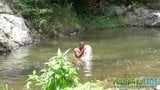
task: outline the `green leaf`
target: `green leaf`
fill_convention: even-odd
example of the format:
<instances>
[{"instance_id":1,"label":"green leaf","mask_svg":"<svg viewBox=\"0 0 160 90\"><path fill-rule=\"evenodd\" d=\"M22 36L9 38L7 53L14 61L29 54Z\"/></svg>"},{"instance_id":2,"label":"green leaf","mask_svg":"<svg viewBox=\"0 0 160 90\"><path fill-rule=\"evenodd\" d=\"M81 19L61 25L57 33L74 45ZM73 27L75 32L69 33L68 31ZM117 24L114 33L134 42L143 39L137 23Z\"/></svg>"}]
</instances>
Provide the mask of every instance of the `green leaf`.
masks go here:
<instances>
[{"instance_id":1,"label":"green leaf","mask_svg":"<svg viewBox=\"0 0 160 90\"><path fill-rule=\"evenodd\" d=\"M34 85L36 88L37 84L39 86L41 86L42 90L64 90L65 88L72 87L77 85L79 81L78 75L76 71L76 68L74 67L73 66L69 61L67 57L67 53L71 50L69 49L64 53L62 54L60 49L58 47L58 50L57 55L53 57L50 60L49 58L49 62L45 63L48 66L43 69L42 69L40 73L42 74L38 75L40 76L36 75L36 71L34 70L32 74L33 75L29 75L28 83L28 87L32 86L30 84Z\"/></svg>"}]
</instances>

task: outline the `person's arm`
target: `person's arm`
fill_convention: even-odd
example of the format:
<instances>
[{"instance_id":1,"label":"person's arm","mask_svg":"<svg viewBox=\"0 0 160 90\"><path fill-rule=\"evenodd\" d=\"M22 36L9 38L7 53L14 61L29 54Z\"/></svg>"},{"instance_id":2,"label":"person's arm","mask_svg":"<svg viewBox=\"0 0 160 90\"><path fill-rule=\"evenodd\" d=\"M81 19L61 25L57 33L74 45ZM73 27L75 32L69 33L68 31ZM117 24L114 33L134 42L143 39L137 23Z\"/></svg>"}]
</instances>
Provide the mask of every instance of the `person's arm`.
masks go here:
<instances>
[{"instance_id":1,"label":"person's arm","mask_svg":"<svg viewBox=\"0 0 160 90\"><path fill-rule=\"evenodd\" d=\"M84 53L84 49L80 50L77 48L74 49L75 56L76 58L80 58L83 54Z\"/></svg>"},{"instance_id":2,"label":"person's arm","mask_svg":"<svg viewBox=\"0 0 160 90\"><path fill-rule=\"evenodd\" d=\"M79 51L76 47L74 50L75 56L77 58L79 58Z\"/></svg>"},{"instance_id":3,"label":"person's arm","mask_svg":"<svg viewBox=\"0 0 160 90\"><path fill-rule=\"evenodd\" d=\"M80 57L84 54L84 50L86 49L82 49L79 54L79 58Z\"/></svg>"}]
</instances>

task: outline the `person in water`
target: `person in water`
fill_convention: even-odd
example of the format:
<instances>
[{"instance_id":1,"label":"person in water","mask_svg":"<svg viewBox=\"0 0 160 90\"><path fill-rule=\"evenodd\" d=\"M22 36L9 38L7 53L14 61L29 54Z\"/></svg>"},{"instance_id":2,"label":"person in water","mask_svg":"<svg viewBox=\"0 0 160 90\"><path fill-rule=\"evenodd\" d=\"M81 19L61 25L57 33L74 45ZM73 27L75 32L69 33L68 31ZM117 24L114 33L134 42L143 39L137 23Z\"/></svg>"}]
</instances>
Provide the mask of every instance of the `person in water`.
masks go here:
<instances>
[{"instance_id":1,"label":"person in water","mask_svg":"<svg viewBox=\"0 0 160 90\"><path fill-rule=\"evenodd\" d=\"M74 49L75 56L77 64L83 64L84 63L86 67L90 67L92 58L93 57L92 54L92 49L90 45L86 44L82 41L80 41L79 44L79 46Z\"/></svg>"}]
</instances>

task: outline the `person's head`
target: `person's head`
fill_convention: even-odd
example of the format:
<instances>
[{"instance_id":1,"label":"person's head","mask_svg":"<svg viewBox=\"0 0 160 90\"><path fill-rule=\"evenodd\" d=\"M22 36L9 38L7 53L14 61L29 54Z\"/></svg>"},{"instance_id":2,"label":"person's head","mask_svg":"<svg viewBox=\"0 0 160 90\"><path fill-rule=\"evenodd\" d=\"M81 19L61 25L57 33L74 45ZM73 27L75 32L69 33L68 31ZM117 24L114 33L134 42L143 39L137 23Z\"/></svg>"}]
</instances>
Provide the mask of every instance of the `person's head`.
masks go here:
<instances>
[{"instance_id":1,"label":"person's head","mask_svg":"<svg viewBox=\"0 0 160 90\"><path fill-rule=\"evenodd\" d=\"M84 47L85 43L82 41L80 41L79 44L79 48L81 51Z\"/></svg>"}]
</instances>

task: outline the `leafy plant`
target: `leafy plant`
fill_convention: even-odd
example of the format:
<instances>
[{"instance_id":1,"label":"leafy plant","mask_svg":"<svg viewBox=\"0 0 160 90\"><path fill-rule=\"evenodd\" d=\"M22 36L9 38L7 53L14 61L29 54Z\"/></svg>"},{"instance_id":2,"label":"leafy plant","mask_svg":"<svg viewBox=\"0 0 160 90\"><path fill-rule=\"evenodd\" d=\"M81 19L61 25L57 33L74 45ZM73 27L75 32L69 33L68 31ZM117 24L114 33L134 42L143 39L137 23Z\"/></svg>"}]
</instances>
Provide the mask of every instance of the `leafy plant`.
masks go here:
<instances>
[{"instance_id":1,"label":"leafy plant","mask_svg":"<svg viewBox=\"0 0 160 90\"><path fill-rule=\"evenodd\" d=\"M0 86L0 90L9 90L8 87L8 85L7 84L3 84L1 85Z\"/></svg>"},{"instance_id":2,"label":"leafy plant","mask_svg":"<svg viewBox=\"0 0 160 90\"><path fill-rule=\"evenodd\" d=\"M73 10L73 8L72 3L68 3L70 2L66 0L10 0L12 6L14 10L14 12L21 16L21 15L25 18L31 21L36 31L37 30L40 34L45 35L47 35L51 37L56 37L60 34L65 34L65 32L69 32L70 30L79 29L80 26L77 27L78 23L77 22L76 14Z\"/></svg>"},{"instance_id":3,"label":"leafy plant","mask_svg":"<svg viewBox=\"0 0 160 90\"><path fill-rule=\"evenodd\" d=\"M142 5L137 1L132 1L131 4L131 9L136 9L140 7Z\"/></svg>"},{"instance_id":4,"label":"leafy plant","mask_svg":"<svg viewBox=\"0 0 160 90\"><path fill-rule=\"evenodd\" d=\"M66 54L70 51L68 50L64 53L62 54L59 48L58 51L57 56L55 56L48 60L50 61L46 63L44 63L48 66L45 69L41 70L41 74L39 75L38 76L34 70L32 75L29 75L29 79L27 81L27 89L32 89L33 85L34 87L37 86L41 86L41 89L44 90L66 90L64 89L69 88L77 86L79 82L79 80L76 70L76 68L69 62Z\"/></svg>"},{"instance_id":5,"label":"leafy plant","mask_svg":"<svg viewBox=\"0 0 160 90\"><path fill-rule=\"evenodd\" d=\"M82 17L80 17L80 25L84 27L82 28L89 29L103 29L122 26L125 24L125 19L121 16L115 16L114 11L110 9L108 9L104 14L96 15L90 15Z\"/></svg>"}]
</instances>

